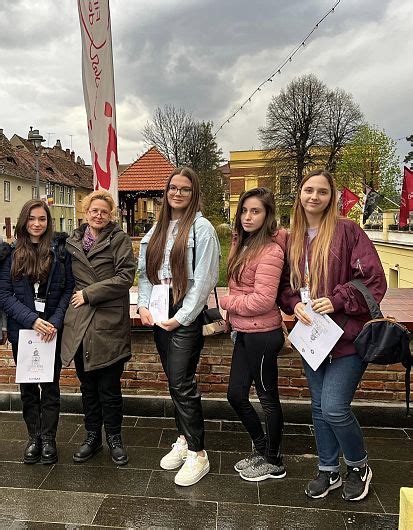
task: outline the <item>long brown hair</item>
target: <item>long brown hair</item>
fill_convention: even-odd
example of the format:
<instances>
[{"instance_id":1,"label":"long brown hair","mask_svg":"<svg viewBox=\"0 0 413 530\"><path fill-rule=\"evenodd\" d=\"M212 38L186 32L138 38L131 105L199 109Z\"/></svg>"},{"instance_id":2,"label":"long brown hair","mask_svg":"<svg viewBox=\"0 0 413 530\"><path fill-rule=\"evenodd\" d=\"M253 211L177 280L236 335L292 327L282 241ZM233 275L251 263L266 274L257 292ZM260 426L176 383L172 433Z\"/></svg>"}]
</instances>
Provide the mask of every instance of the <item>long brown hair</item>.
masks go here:
<instances>
[{"instance_id":1,"label":"long brown hair","mask_svg":"<svg viewBox=\"0 0 413 530\"><path fill-rule=\"evenodd\" d=\"M293 218L291 226L291 235L289 241L289 248L288 252L290 267L290 279L291 287L296 290L303 286L303 279L299 266L304 256L305 248L305 242L308 225L307 219L301 201L301 191L306 182L313 176L324 176L327 180L331 190L331 196L330 201L326 209L324 210L318 232L312 244L311 263L309 269L309 276L310 294L312 298L317 298L322 291L323 296L327 296L328 274L328 261L331 242L338 221L337 190L335 182L331 174L327 171L323 169L317 169L310 172L302 179L293 209Z\"/></svg>"},{"instance_id":2,"label":"long brown hair","mask_svg":"<svg viewBox=\"0 0 413 530\"><path fill-rule=\"evenodd\" d=\"M13 279L21 279L24 275L34 281L45 281L48 276L52 260L50 249L53 233L52 219L49 208L42 200L37 199L33 199L26 202L23 206L16 224L15 233L16 241L12 264L11 273ZM35 208L43 208L46 214L47 220L47 229L41 237L38 244L34 245L26 228L31 212Z\"/></svg>"},{"instance_id":3,"label":"long brown hair","mask_svg":"<svg viewBox=\"0 0 413 530\"><path fill-rule=\"evenodd\" d=\"M167 180L162 201L159 218L151 238L148 244L146 255L146 268L149 281L154 285L160 283L158 276L158 272L161 267L163 259L167 233L171 216L171 208L167 199L167 195L170 183L172 179L175 175L181 175L186 177L192 182L192 190L190 202L178 224L178 232L170 254L170 261L172 277L172 283L173 299L175 304L183 298L187 292L188 282L187 259L187 247L189 232L194 221L195 215L201 206L200 201L200 186L197 174L189 167L183 166L174 170Z\"/></svg>"},{"instance_id":4,"label":"long brown hair","mask_svg":"<svg viewBox=\"0 0 413 530\"><path fill-rule=\"evenodd\" d=\"M228 279L234 279L235 283L240 283L241 274L244 267L253 257L257 257L265 245L269 242L276 231L277 225L275 218L275 207L274 194L270 189L263 187L259 187L248 190L241 195L237 208L234 223L234 229L236 238L235 243L231 250L228 261L227 273ZM242 209L245 201L250 197L255 197L260 200L265 209L265 219L261 229L249 235L243 228L241 222Z\"/></svg>"}]
</instances>

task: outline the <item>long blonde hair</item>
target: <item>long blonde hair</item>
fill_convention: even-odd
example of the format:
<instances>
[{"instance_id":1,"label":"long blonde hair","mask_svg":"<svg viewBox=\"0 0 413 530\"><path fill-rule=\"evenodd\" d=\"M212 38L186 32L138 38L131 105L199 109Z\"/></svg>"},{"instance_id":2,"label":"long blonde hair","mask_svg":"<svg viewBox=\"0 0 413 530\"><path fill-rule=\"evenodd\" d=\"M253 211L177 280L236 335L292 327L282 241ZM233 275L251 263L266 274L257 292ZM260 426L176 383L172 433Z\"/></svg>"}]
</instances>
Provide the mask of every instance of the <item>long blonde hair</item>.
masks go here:
<instances>
[{"instance_id":1,"label":"long blonde hair","mask_svg":"<svg viewBox=\"0 0 413 530\"><path fill-rule=\"evenodd\" d=\"M230 252L228 261L227 274L228 280L232 279L239 285L243 268L251 259L257 257L263 249L265 245L269 243L277 228L275 217L275 207L274 194L270 189L263 187L259 187L244 192L240 197L234 221L234 228L236 241ZM266 216L263 225L257 232L250 235L244 231L241 222L242 209L245 201L251 197L255 197L259 199L265 209Z\"/></svg>"},{"instance_id":2,"label":"long blonde hair","mask_svg":"<svg viewBox=\"0 0 413 530\"><path fill-rule=\"evenodd\" d=\"M182 300L187 291L188 285L187 254L187 244L190 229L193 223L196 213L201 209L200 198L200 183L197 175L191 168L185 167L180 167L172 172L166 183L158 222L155 227L153 234L148 244L146 255L146 266L147 276L150 282L154 285L160 283L158 276L158 272L161 267L164 255L164 251L169 223L171 219L171 208L167 199L167 195L172 178L176 175L181 175L186 177L192 182L192 187L191 200L182 217L179 222L179 227L177 235L171 250L170 258L170 262L172 277L172 285L173 299L175 304Z\"/></svg>"},{"instance_id":3,"label":"long blonde hair","mask_svg":"<svg viewBox=\"0 0 413 530\"><path fill-rule=\"evenodd\" d=\"M300 265L306 252L305 243L308 226L307 219L301 201L301 191L306 182L313 176L324 176L327 180L331 190L331 196L330 201L327 207L324 211L317 234L313 241L312 246L311 262L309 268L309 282L311 298L317 298L321 295L327 296L328 276L328 264L329 252L332 239L338 220L337 195L337 190L335 182L331 174L327 171L323 169L316 169L307 174L301 181L298 193L296 197L293 209L293 218L291 226L291 235L289 241L288 253L290 266L290 282L292 289L297 290L305 284L300 269Z\"/></svg>"}]
</instances>

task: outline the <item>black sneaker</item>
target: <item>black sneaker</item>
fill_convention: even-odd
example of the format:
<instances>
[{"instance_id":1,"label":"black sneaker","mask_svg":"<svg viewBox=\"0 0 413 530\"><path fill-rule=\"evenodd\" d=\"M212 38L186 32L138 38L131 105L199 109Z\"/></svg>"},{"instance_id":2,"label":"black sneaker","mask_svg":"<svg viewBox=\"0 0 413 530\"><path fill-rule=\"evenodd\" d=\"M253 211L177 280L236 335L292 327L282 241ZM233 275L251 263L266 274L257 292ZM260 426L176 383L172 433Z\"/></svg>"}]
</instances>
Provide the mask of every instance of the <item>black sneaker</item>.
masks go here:
<instances>
[{"instance_id":1,"label":"black sneaker","mask_svg":"<svg viewBox=\"0 0 413 530\"><path fill-rule=\"evenodd\" d=\"M339 472L323 471L320 470L316 478L310 481L307 486L305 492L308 497L316 499L326 497L330 491L339 488L342 484L342 480Z\"/></svg>"},{"instance_id":2,"label":"black sneaker","mask_svg":"<svg viewBox=\"0 0 413 530\"><path fill-rule=\"evenodd\" d=\"M372 477L372 470L367 464L362 467L353 467L347 466L347 472L342 494L343 499L349 501L358 501L366 497L369 491L369 487Z\"/></svg>"}]
</instances>

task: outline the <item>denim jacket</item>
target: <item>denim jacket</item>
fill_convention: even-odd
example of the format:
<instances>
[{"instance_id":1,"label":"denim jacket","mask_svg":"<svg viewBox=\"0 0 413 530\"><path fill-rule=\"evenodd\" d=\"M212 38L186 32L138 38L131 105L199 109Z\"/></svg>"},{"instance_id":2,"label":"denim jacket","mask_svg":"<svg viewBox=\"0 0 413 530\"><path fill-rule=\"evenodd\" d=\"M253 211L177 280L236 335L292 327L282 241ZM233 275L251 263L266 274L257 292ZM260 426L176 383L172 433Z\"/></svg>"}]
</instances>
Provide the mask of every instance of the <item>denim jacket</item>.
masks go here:
<instances>
[{"instance_id":1,"label":"denim jacket","mask_svg":"<svg viewBox=\"0 0 413 530\"><path fill-rule=\"evenodd\" d=\"M191 324L200 313L207 302L211 291L217 284L219 269L220 246L215 230L209 221L202 216L201 212L196 213L194 223L190 230L188 240L187 264L188 280L188 289L183 301L182 306L173 317L182 325L187 326ZM139 290L137 307L148 307L152 290L152 285L146 276L146 251L148 243L154 231L154 226L142 239L140 246L139 263L138 268L140 272L139 279ZM164 277L172 277L169 261L162 264ZM194 227L195 224L195 241L196 245L195 260L195 271L193 267ZM178 222L173 231L173 237L178 233ZM166 243L173 246L173 239Z\"/></svg>"}]
</instances>

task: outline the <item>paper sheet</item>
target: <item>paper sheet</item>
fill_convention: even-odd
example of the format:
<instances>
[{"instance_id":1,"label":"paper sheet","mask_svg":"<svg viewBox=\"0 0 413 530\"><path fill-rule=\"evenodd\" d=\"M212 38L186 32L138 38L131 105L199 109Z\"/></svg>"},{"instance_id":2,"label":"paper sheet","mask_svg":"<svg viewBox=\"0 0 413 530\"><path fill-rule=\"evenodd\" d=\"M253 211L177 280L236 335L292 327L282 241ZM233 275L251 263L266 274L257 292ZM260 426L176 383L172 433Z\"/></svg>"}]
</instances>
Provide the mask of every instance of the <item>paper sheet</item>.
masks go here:
<instances>
[{"instance_id":1,"label":"paper sheet","mask_svg":"<svg viewBox=\"0 0 413 530\"><path fill-rule=\"evenodd\" d=\"M310 304L307 304L305 310L309 315L312 320L312 325L308 326L298 321L289 335L289 339L313 370L316 371L320 365L331 351L344 331L327 315L321 315L313 311Z\"/></svg>"},{"instance_id":2,"label":"paper sheet","mask_svg":"<svg viewBox=\"0 0 413 530\"><path fill-rule=\"evenodd\" d=\"M29 383L52 382L54 375L54 371L56 344L56 335L53 341L47 343L42 341L39 333L33 330L19 330L19 336L16 375L16 383Z\"/></svg>"},{"instance_id":3,"label":"paper sheet","mask_svg":"<svg viewBox=\"0 0 413 530\"><path fill-rule=\"evenodd\" d=\"M159 323L165 321L169 319L169 292L170 286L166 284L162 284L158 285L154 285L152 289L149 306L149 310L155 323Z\"/></svg>"}]
</instances>

